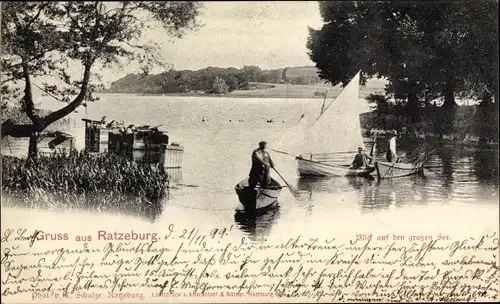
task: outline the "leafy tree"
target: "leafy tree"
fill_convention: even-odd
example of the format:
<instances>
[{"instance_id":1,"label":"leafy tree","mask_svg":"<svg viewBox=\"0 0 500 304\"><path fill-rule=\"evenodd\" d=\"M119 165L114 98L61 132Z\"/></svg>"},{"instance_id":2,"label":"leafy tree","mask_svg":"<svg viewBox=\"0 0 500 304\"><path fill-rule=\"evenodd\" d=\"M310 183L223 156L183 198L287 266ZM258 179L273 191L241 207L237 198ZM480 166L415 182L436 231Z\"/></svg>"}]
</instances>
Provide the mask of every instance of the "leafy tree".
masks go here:
<instances>
[{"instance_id":1,"label":"leafy tree","mask_svg":"<svg viewBox=\"0 0 500 304\"><path fill-rule=\"evenodd\" d=\"M450 109L454 107L456 94L464 94L479 98L487 91L498 98L498 86L496 75L498 68L498 2L493 0L465 1L437 1L433 2L413 1L393 1L319 2L320 11L324 24L320 30L310 29L307 46L310 51L309 56L320 70L320 77L329 81L334 85L341 83L345 85L360 68L366 77L375 76L384 76L390 81L386 91L397 100L403 100L410 111L415 111L422 105L435 98L440 97L444 100L443 108Z\"/></svg>"},{"instance_id":2,"label":"leafy tree","mask_svg":"<svg viewBox=\"0 0 500 304\"><path fill-rule=\"evenodd\" d=\"M176 73L175 80L175 86L170 82L171 78L166 78L165 80L166 82L164 86L164 91L169 92L176 91L176 87L180 92L189 92L194 89L192 78L192 72L190 71L180 71L176 72L172 71L172 72ZM172 89L166 89L168 88L166 87L170 88Z\"/></svg>"},{"instance_id":3,"label":"leafy tree","mask_svg":"<svg viewBox=\"0 0 500 304\"><path fill-rule=\"evenodd\" d=\"M211 92L217 94L224 94L228 92L228 86L224 80L225 79L219 78L221 77L216 77L213 83L212 89Z\"/></svg>"},{"instance_id":4,"label":"leafy tree","mask_svg":"<svg viewBox=\"0 0 500 304\"><path fill-rule=\"evenodd\" d=\"M224 78L228 86L228 90L231 91L232 91L236 90L240 88L240 83L239 85L238 79L236 75L230 74Z\"/></svg>"},{"instance_id":5,"label":"leafy tree","mask_svg":"<svg viewBox=\"0 0 500 304\"><path fill-rule=\"evenodd\" d=\"M244 66L242 70L242 72L246 80L246 82L258 82L259 80L259 76L261 72L261 69L257 66Z\"/></svg>"},{"instance_id":6,"label":"leafy tree","mask_svg":"<svg viewBox=\"0 0 500 304\"><path fill-rule=\"evenodd\" d=\"M153 1L85 2L74 1L64 2L40 1L41 2L15 1L2 3L1 36L2 58L1 62L2 78L2 97L21 103L23 110L32 122L28 124L16 124L11 119L2 123L2 136L29 137L29 155L34 156L37 152L37 136L49 125L71 113L85 102L97 100L92 96L98 78L95 69L126 62L135 61L140 63L146 75L152 65L160 65L164 63L159 54L158 44L148 42L142 43L143 34L149 25L159 24L165 29L168 36L180 38L188 31L197 27L196 19L201 5L196 2ZM43 116L36 111L33 90L35 85L47 94L66 103L60 109ZM78 78L69 73L67 67L77 63L81 65L82 73ZM51 78L56 84L47 81Z\"/></svg>"},{"instance_id":7,"label":"leafy tree","mask_svg":"<svg viewBox=\"0 0 500 304\"><path fill-rule=\"evenodd\" d=\"M293 78L289 77L289 83L295 85L303 85L307 84L306 78L301 76Z\"/></svg>"}]
</instances>

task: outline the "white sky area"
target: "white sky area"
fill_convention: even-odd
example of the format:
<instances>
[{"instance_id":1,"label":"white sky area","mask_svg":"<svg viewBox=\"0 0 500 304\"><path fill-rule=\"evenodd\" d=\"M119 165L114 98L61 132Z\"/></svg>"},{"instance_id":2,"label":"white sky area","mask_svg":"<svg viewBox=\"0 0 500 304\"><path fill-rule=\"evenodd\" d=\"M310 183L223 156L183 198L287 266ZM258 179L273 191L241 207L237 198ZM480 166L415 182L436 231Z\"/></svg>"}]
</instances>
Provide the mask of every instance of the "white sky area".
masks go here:
<instances>
[{"instance_id":1,"label":"white sky area","mask_svg":"<svg viewBox=\"0 0 500 304\"><path fill-rule=\"evenodd\" d=\"M256 65L264 69L273 69L291 66L311 66L315 64L308 58L306 45L308 34L308 27L319 28L322 24L317 1L246 2L205 2L198 19L203 26L195 31L190 31L181 39L170 39L162 28L156 28L146 33L146 38L161 42L164 60L176 69L188 69L195 70L204 68L208 66L221 67L234 67L239 68L245 65ZM135 65L129 65L122 69L116 68L101 71L105 85L130 73L140 72ZM156 73L161 71L152 71Z\"/></svg>"}]
</instances>

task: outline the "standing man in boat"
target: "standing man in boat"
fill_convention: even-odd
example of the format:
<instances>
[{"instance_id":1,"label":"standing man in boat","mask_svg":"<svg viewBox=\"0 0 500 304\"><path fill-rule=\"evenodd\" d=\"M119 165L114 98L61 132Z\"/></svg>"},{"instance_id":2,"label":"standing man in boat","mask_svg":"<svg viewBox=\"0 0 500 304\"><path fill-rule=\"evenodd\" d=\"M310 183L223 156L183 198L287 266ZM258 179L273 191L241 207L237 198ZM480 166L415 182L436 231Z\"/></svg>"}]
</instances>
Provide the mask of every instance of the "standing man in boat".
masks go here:
<instances>
[{"instance_id":1,"label":"standing man in boat","mask_svg":"<svg viewBox=\"0 0 500 304\"><path fill-rule=\"evenodd\" d=\"M268 187L271 183L269 171L270 168L274 168L274 165L270 155L266 149L267 142L261 141L258 148L253 151L252 156L252 167L249 174L249 187L254 188L259 182L261 187L265 188Z\"/></svg>"},{"instance_id":2,"label":"standing man in boat","mask_svg":"<svg viewBox=\"0 0 500 304\"><path fill-rule=\"evenodd\" d=\"M389 143L388 150L386 154L386 158L388 161L389 162L396 162L397 160L397 136L398 134L396 130L394 130L390 133L392 133L390 140L389 138Z\"/></svg>"}]
</instances>

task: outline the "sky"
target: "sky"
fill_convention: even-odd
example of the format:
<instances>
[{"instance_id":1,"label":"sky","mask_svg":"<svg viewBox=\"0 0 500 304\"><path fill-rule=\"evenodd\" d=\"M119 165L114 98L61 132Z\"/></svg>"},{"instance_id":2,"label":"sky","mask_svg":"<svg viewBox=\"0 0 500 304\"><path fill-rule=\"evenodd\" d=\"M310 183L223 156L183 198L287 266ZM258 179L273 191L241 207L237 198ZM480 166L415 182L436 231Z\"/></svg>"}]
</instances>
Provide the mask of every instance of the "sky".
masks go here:
<instances>
[{"instance_id":1,"label":"sky","mask_svg":"<svg viewBox=\"0 0 500 304\"><path fill-rule=\"evenodd\" d=\"M146 37L161 42L163 55L166 62L176 69L201 69L208 66L241 68L245 65L256 65L264 69L272 69L290 66L310 66L315 64L308 58L306 45L308 33L308 27L318 28L322 25L317 1L311 1L235 2L224 2L205 2L198 20L203 26L195 31L190 31L181 39L173 40L167 37L162 28L156 28L146 33ZM113 81L131 73L138 73L137 66L129 65L123 69L115 68L108 71L102 71L105 82Z\"/></svg>"}]
</instances>

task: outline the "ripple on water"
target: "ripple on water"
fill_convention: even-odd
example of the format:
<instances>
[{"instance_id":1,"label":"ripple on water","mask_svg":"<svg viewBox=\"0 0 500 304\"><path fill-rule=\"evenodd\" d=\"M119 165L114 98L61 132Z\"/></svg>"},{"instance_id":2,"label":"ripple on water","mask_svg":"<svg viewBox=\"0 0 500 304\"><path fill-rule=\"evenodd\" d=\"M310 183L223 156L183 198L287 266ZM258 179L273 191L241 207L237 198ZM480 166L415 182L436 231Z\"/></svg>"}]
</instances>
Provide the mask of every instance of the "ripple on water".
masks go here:
<instances>
[{"instance_id":1,"label":"ripple on water","mask_svg":"<svg viewBox=\"0 0 500 304\"><path fill-rule=\"evenodd\" d=\"M89 117L98 119L104 116L137 124L161 124L169 132L172 141L179 142L185 149L183 169L176 189L171 189L171 199L166 201L162 213L156 222L160 228L168 228L168 223L181 222L186 226L200 227L217 225L224 226L235 225L242 234L251 235L256 239L261 235L294 230L295 225L301 229L321 230L347 226L365 226L382 222L396 226L402 222L416 225L424 219L431 226L445 215L449 218L463 218L465 213L480 208L482 213L474 213L477 221L498 211L498 206L492 203L498 200L498 150L462 149L457 146L439 146L428 162L424 177L415 176L377 182L364 179L341 178L304 180L295 178L296 163L294 158L272 153L277 167L287 180L300 190L311 191L311 196L296 199L284 189L280 197L280 207L277 213L259 217L236 216L236 209L241 206L234 191L235 184L247 176L251 163L250 154L260 140L267 139L270 147L296 154L302 153L298 148L303 138L295 127L300 116L316 117L322 100L253 99L211 98L209 103L203 98L193 98L105 95L98 104L88 106ZM26 146L18 145L10 139L10 149L13 153L27 151ZM276 121L287 121L280 124L267 124L264 120L272 118ZM2 141L2 153L9 150ZM348 164L354 155L344 158ZM383 151L379 151L378 157L384 158ZM203 116L208 122L201 122ZM235 122L242 119L246 122ZM192 187L182 185L197 185Z\"/></svg>"}]
</instances>

